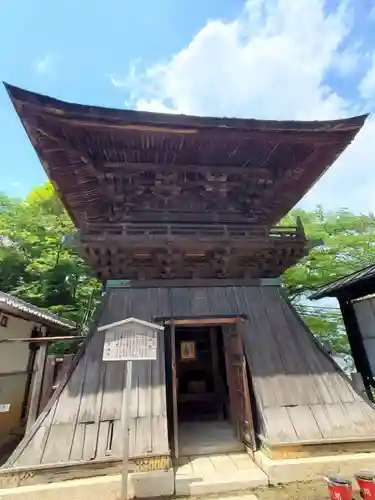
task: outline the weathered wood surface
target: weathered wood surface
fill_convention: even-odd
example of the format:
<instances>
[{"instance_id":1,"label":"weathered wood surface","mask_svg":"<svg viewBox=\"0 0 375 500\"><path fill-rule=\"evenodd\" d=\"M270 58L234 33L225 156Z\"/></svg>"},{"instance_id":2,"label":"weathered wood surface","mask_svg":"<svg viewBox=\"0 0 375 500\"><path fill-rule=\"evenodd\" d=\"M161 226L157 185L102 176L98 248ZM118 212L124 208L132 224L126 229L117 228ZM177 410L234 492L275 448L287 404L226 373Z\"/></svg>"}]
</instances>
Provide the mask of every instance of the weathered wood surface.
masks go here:
<instances>
[{"instance_id":1,"label":"weathered wood surface","mask_svg":"<svg viewBox=\"0 0 375 500\"><path fill-rule=\"evenodd\" d=\"M123 416L124 378L125 362L103 363L102 356L104 333L95 333L88 340L85 348L78 355L80 361L74 360L76 366L66 383L56 389L55 403L46 407L46 415L40 417L30 434L25 437L5 466L21 466L100 459L111 457L121 457L124 439L122 421ZM157 361L144 361L133 364L131 400L126 404L130 405L130 457L165 455L169 453L166 412L164 341L163 332L159 332L158 341L159 348ZM122 318L132 316L148 318L147 310L153 308L144 297L133 303L128 302L127 309L123 309L125 304L117 297L110 297L106 302L106 319L112 318L114 322L120 313ZM153 311L158 314L157 308Z\"/></svg>"},{"instance_id":2,"label":"weathered wood surface","mask_svg":"<svg viewBox=\"0 0 375 500\"><path fill-rule=\"evenodd\" d=\"M81 227L89 219L107 223L127 221L158 221L162 218L181 221L216 223L221 220L252 222L276 223L295 205L311 186L345 149L363 125L365 116L327 122L268 121L263 120L216 118L148 113L83 106L64 102L7 85L8 92L47 173L60 192L64 203L77 226Z\"/></svg>"},{"instance_id":3,"label":"weathered wood surface","mask_svg":"<svg viewBox=\"0 0 375 500\"><path fill-rule=\"evenodd\" d=\"M13 488L23 486L28 486L45 484L62 481L94 477L113 474L119 474L122 470L122 460L114 458L106 458L106 459L87 462L74 461L67 464L61 463L46 464L37 465L33 467L16 467L9 469L0 469L0 489ZM132 458L129 462L129 472L147 472L165 470L170 469L172 465L170 457L166 455L162 456L144 457L138 457Z\"/></svg>"},{"instance_id":4,"label":"weathered wood surface","mask_svg":"<svg viewBox=\"0 0 375 500\"><path fill-rule=\"evenodd\" d=\"M38 415L39 404L40 402L42 385L44 370L47 354L47 347L48 347L46 343L42 343L39 347L35 358L34 369L34 374L32 378L32 386L30 400L29 405L27 422L26 427L26 433L31 428L35 421Z\"/></svg>"},{"instance_id":5,"label":"weathered wood surface","mask_svg":"<svg viewBox=\"0 0 375 500\"><path fill-rule=\"evenodd\" d=\"M254 386L255 394L263 427L264 439L271 443L311 441L318 441L335 437L344 439L365 436L375 436L375 409L356 392L348 379L314 340L311 334L277 287L227 287L203 287L136 289L129 289L127 293L120 289L114 291L109 300L116 304L116 308L129 308L129 303L139 304L146 300L150 307L148 319L159 317L171 317L244 315L248 318L241 329ZM109 319L104 316L101 320L104 325Z\"/></svg>"},{"instance_id":6,"label":"weathered wood surface","mask_svg":"<svg viewBox=\"0 0 375 500\"><path fill-rule=\"evenodd\" d=\"M67 372L70 364L74 355L72 354L62 356L48 355L46 361L44 370L40 401L39 406L38 415L42 412L52 395L58 385L64 378L64 376Z\"/></svg>"},{"instance_id":7,"label":"weathered wood surface","mask_svg":"<svg viewBox=\"0 0 375 500\"><path fill-rule=\"evenodd\" d=\"M206 226L180 224L173 235L167 224L159 223L152 234L149 224L137 224L136 234L131 233L128 225L116 226L101 231L100 227L94 231L81 231L77 243L79 248L85 259L95 271L102 281L113 278L141 280L158 279L224 278L264 278L278 276L308 253L309 245L302 229L276 228L271 229L247 224L246 229L241 228L237 225L223 227L217 224L211 224L209 232Z\"/></svg>"},{"instance_id":8,"label":"weathered wood surface","mask_svg":"<svg viewBox=\"0 0 375 500\"><path fill-rule=\"evenodd\" d=\"M241 329L262 427L260 431L266 444L281 443L323 442L327 440L375 439L375 409L357 393L333 361L315 342L311 334L284 298L278 287L228 287L117 288L108 291L98 325L102 326L132 316L148 321L165 318L243 315L247 317ZM7 467L64 461L88 460L121 455L123 439L121 420L124 386L124 365L120 362L114 367L101 361L104 336L95 332L73 362L77 365L64 388L57 389L55 402L50 406L44 419L38 419L31 433L10 458ZM164 353L163 348L164 337L161 331L158 339L160 347L158 361L134 363L133 384L129 403L131 416L130 455L160 455L168 452ZM113 425L112 450L108 449L109 431L112 421Z\"/></svg>"}]
</instances>

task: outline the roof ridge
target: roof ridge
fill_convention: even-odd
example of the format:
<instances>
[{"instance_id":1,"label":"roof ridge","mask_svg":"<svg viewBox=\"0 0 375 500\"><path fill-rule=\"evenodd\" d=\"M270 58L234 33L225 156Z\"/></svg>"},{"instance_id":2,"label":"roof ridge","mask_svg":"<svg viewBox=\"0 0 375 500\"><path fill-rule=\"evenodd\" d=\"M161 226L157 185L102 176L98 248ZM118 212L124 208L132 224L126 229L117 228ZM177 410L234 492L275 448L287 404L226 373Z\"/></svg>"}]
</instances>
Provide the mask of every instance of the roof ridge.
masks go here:
<instances>
[{"instance_id":1,"label":"roof ridge","mask_svg":"<svg viewBox=\"0 0 375 500\"><path fill-rule=\"evenodd\" d=\"M64 318L57 314L28 302L23 299L0 290L0 302L4 303L11 307L13 307L18 310L45 320L65 327L70 329L74 329L77 327L76 323L68 319Z\"/></svg>"}]
</instances>

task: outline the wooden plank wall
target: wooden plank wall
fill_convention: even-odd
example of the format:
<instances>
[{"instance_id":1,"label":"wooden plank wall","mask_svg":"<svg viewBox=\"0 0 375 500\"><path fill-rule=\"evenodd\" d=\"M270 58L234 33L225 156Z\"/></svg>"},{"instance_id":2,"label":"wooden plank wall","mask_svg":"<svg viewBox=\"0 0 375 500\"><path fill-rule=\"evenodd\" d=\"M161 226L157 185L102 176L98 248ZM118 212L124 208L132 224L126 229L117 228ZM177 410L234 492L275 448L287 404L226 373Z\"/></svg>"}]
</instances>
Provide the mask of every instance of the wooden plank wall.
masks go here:
<instances>
[{"instance_id":1,"label":"wooden plank wall","mask_svg":"<svg viewBox=\"0 0 375 500\"><path fill-rule=\"evenodd\" d=\"M62 356L50 355L47 356L44 370L41 394L41 398L40 400L38 414L42 412L58 385L60 381L64 379L64 376L67 372L74 355L72 354L67 354Z\"/></svg>"},{"instance_id":2,"label":"wooden plank wall","mask_svg":"<svg viewBox=\"0 0 375 500\"><path fill-rule=\"evenodd\" d=\"M253 381L261 425L260 431L267 443L300 443L307 440L343 439L374 436L375 422L375 409L355 392L350 383L326 353L319 348L309 331L283 297L278 287L223 286L219 287L120 288L108 290L106 305L99 320L99 326L118 321L131 316L150 321L163 317L196 317L246 314L248 319L243 330L245 348ZM121 422L124 390L124 363L102 363L103 334L95 333L90 339L71 377L42 422L37 423L26 444L22 442L6 466L14 466L87 460L109 456L120 456L123 439ZM131 419L130 456L168 454L164 353L161 348L158 361L135 364L130 405ZM163 347L164 335L161 331L158 344ZM107 441L113 432L112 447Z\"/></svg>"},{"instance_id":3,"label":"wooden plank wall","mask_svg":"<svg viewBox=\"0 0 375 500\"><path fill-rule=\"evenodd\" d=\"M339 440L347 440L359 438L375 438L375 407L355 391L350 382L333 361L318 345L302 320L276 287L262 287L240 295L249 314L249 318L244 340L253 378L254 388L260 413L265 441L269 443L298 443L310 441Z\"/></svg>"},{"instance_id":4,"label":"wooden plank wall","mask_svg":"<svg viewBox=\"0 0 375 500\"><path fill-rule=\"evenodd\" d=\"M243 338L253 380L255 394L258 406L261 426L260 432L268 443L300 442L375 436L375 409L354 390L350 382L333 361L318 345L309 331L295 311L285 299L279 287L273 286L256 287L238 286L212 287L191 287L130 289L126 298L122 290L113 290L111 299L116 310L124 306L124 299L129 310L128 301L132 301L135 308L144 302L153 305L154 313L148 318L163 317L212 316L245 314L248 318ZM109 321L104 315L102 319L103 325Z\"/></svg>"},{"instance_id":5,"label":"wooden plank wall","mask_svg":"<svg viewBox=\"0 0 375 500\"><path fill-rule=\"evenodd\" d=\"M65 462L65 463L115 457L121 458L123 442L122 410L127 403L123 399L125 395L125 362L102 363L104 335L96 332L88 341L85 349L77 365L65 386L41 422L37 421L30 435L25 437L4 467L25 466ZM146 361L139 363L133 363L133 372L130 405L130 457L153 456L161 456L169 453L166 410L164 339L164 333L159 331L158 342L161 347L157 361ZM100 324L108 323L131 316L135 316L144 319L151 319L152 306L144 298L128 301L128 290L118 290L106 300L105 316Z\"/></svg>"}]
</instances>

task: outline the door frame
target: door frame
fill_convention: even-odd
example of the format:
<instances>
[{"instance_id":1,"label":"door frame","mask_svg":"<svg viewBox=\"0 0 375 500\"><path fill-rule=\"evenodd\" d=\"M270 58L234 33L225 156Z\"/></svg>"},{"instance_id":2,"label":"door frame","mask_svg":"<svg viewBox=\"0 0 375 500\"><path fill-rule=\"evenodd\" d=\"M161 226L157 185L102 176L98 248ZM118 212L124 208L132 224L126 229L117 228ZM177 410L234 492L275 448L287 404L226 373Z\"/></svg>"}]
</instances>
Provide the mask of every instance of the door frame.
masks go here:
<instances>
[{"instance_id":1,"label":"door frame","mask_svg":"<svg viewBox=\"0 0 375 500\"><path fill-rule=\"evenodd\" d=\"M194 317L154 318L155 321L163 322L165 326L170 326L170 339L171 357L170 361L171 365L172 387L173 443L173 451L175 459L179 459L178 414L178 407L177 388L178 384L176 368L176 342L175 331L178 326L192 327L213 326L222 327L222 334L225 335L225 326L232 326L236 325L241 337L241 331L239 325L244 323L247 318L245 315L234 315L230 316L220 316L210 317L206 316L200 317ZM252 434L256 435L253 426L252 409L250 403L250 399L247 399L246 407L250 413L248 417L247 423L251 423L252 429ZM246 376L244 376L244 383L247 382L248 389L248 380L246 372L246 358L244 358L244 370L242 371ZM228 382L230 374L227 372ZM232 402L230 401L230 407L232 407Z\"/></svg>"},{"instance_id":2,"label":"door frame","mask_svg":"<svg viewBox=\"0 0 375 500\"><path fill-rule=\"evenodd\" d=\"M251 396L253 396L250 368L247 362L245 348L243 340L243 322L239 322L235 325L229 325L223 331L225 351L225 358L228 376L232 422L235 427L237 435L245 445L254 453L256 449L256 438L253 415L253 402ZM248 377L248 368L250 377Z\"/></svg>"}]
</instances>

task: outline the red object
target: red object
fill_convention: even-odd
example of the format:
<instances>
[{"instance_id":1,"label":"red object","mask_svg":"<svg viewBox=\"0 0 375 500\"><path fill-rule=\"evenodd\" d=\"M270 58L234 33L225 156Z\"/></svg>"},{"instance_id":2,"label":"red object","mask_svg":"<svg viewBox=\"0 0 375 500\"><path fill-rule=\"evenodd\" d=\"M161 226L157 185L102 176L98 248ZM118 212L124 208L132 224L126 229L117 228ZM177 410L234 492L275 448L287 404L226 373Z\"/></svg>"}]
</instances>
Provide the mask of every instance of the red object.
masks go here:
<instances>
[{"instance_id":1,"label":"red object","mask_svg":"<svg viewBox=\"0 0 375 500\"><path fill-rule=\"evenodd\" d=\"M328 484L328 488L330 496L330 500L352 500L352 485L351 481L338 477L327 477L326 480Z\"/></svg>"},{"instance_id":2,"label":"red object","mask_svg":"<svg viewBox=\"0 0 375 500\"><path fill-rule=\"evenodd\" d=\"M372 471L361 471L355 474L355 475L360 491L361 497L365 499L375 499L375 481L374 483L375 473Z\"/></svg>"}]
</instances>

